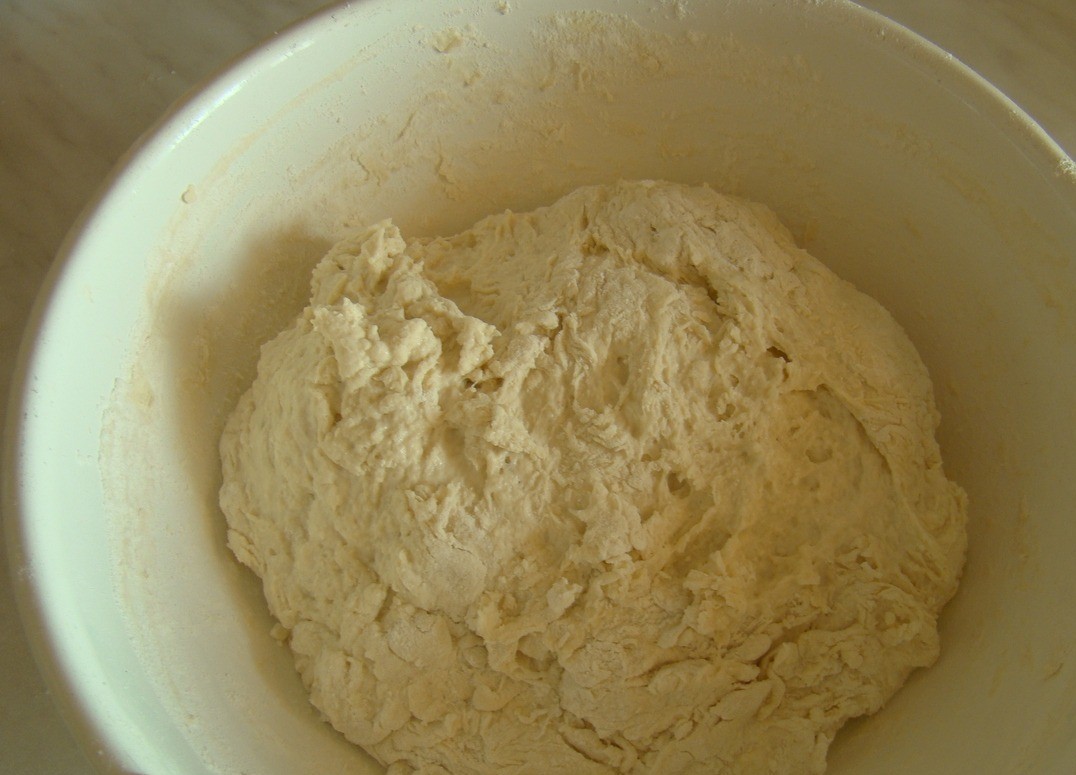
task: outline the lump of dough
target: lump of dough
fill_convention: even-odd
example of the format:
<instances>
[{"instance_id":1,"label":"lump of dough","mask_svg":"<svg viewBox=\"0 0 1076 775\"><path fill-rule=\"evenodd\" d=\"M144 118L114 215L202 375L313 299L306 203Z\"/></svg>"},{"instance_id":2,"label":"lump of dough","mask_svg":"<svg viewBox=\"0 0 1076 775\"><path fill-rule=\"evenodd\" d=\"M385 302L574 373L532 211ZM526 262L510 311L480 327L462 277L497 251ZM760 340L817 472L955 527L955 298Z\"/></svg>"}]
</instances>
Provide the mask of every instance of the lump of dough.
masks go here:
<instances>
[{"instance_id":1,"label":"lump of dough","mask_svg":"<svg viewBox=\"0 0 1076 775\"><path fill-rule=\"evenodd\" d=\"M937 613L955 591L965 549L965 495L944 475L934 432L938 419L926 370L905 335L887 312L800 250L768 209L713 192L655 181L579 189L543 210L490 216L459 236L406 242L390 222L379 223L336 246L314 271L311 302L294 324L263 348L256 380L231 417L222 439L223 505L233 552L261 577L271 611L284 627L312 702L348 738L400 773L820 773L833 735L847 719L878 710L915 668L932 664L938 654Z\"/></svg>"}]
</instances>

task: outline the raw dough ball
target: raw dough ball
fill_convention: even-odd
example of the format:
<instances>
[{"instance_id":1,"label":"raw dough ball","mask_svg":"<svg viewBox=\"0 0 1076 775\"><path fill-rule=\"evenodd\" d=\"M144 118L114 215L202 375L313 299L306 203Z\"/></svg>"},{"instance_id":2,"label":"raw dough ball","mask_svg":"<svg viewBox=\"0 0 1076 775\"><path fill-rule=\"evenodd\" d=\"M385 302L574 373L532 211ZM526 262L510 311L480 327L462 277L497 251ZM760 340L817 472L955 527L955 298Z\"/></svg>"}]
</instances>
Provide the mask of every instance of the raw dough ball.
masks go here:
<instances>
[{"instance_id":1,"label":"raw dough ball","mask_svg":"<svg viewBox=\"0 0 1076 775\"><path fill-rule=\"evenodd\" d=\"M938 655L937 613L955 590L965 548L965 494L945 477L933 434L937 419L928 373L891 315L798 248L769 210L704 189L642 181L581 189L534 213L491 216L457 237L408 242L386 221L335 247L314 272L311 303L294 325L264 347L256 381L234 411L222 440L224 506L233 552L262 578L270 609L283 625L313 702L341 732L399 773L819 773L832 737L847 719L876 711L916 667L930 665Z\"/></svg>"}]
</instances>

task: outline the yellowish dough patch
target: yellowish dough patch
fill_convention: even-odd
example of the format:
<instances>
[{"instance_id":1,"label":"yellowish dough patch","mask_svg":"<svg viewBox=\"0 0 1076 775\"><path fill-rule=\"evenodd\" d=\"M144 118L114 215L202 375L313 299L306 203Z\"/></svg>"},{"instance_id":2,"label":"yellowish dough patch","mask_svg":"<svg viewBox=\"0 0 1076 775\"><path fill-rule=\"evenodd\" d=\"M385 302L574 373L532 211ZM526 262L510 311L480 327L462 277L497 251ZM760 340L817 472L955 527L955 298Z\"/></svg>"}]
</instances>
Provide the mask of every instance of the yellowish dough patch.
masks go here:
<instances>
[{"instance_id":1,"label":"yellowish dough patch","mask_svg":"<svg viewBox=\"0 0 1076 775\"><path fill-rule=\"evenodd\" d=\"M314 272L310 305L292 326L263 348L257 378L231 417L221 443L229 545L262 579L270 609L283 626L314 705L346 736L399 773L820 773L828 746L845 720L878 710L915 668L930 665L938 655L937 613L955 591L965 551L966 496L944 475L934 432L938 418L927 373L909 340L887 312L799 248L769 210L701 187L634 182L581 189L534 213L493 215L456 237L406 242L389 221L375 225L334 247Z\"/></svg>"}]
</instances>

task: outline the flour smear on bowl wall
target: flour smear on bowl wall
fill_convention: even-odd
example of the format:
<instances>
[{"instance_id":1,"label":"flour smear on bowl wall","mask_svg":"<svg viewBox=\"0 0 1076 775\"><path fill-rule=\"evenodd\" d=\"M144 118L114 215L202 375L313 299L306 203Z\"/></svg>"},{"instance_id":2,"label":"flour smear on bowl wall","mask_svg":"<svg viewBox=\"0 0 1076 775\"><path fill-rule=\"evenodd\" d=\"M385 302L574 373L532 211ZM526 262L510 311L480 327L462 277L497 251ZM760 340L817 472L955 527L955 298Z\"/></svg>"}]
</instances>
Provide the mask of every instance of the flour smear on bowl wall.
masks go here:
<instances>
[{"instance_id":1,"label":"flour smear on bowl wall","mask_svg":"<svg viewBox=\"0 0 1076 775\"><path fill-rule=\"evenodd\" d=\"M771 205L802 245L891 311L913 340L935 380L942 417L940 439L948 473L968 490L971 506L966 577L941 621L942 657L931 670L915 674L885 710L837 736L829 772L1063 772L1074 756L1073 623L1068 562L1074 527L1065 517L1074 498L1071 384L1076 377L1073 310L1074 183L1059 152L1002 99L952 61L879 18L845 3L595 3L593 12L523 1L516 3L368 3L328 12L272 42L174 119L137 159L76 250L99 263L115 244L134 270L98 290L137 322L114 333L130 344L110 356L118 378L100 437L105 486L98 508L108 546L88 541L81 563L114 561L117 594L72 607L120 624L109 658L78 663L107 689L73 681L83 707L102 708L90 725L122 767L151 772L377 772L378 767L317 717L274 630L257 582L229 553L218 503L220 432L241 391L251 382L259 347L302 309L313 264L347 230L391 216L408 237L455 233L492 211L532 209L582 185L644 178L704 184ZM141 221L120 215L138 202Z\"/></svg>"}]
</instances>

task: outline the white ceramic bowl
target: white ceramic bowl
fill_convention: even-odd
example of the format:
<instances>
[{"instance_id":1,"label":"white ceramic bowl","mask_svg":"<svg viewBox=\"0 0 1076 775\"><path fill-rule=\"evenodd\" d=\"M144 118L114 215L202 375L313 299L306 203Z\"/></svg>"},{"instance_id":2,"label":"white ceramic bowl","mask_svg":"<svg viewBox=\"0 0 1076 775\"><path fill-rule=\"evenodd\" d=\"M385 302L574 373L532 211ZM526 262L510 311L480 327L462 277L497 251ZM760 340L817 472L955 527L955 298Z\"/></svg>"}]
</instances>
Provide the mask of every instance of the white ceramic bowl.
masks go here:
<instances>
[{"instance_id":1,"label":"white ceramic bowl","mask_svg":"<svg viewBox=\"0 0 1076 775\"><path fill-rule=\"evenodd\" d=\"M887 306L907 328L933 374L944 419L940 434L949 471L971 494L970 550L964 585L942 618L943 655L933 670L918 672L885 710L843 731L831 752L831 773L1070 773L1076 758L1076 609L1073 592L1076 474L1076 168L1026 116L962 65L904 30L847 2L655 2L592 0L591 8L628 15L632 22L591 14L559 15L574 2L381 1L344 6L301 24L254 53L172 112L124 163L104 195L73 233L39 304L23 352L5 470L9 537L28 631L81 739L105 768L123 772L363 773L378 768L320 721L307 703L286 649L276 645L257 581L229 556L217 504L217 436L227 411L251 376L258 345L301 308L309 266L347 225L392 214L409 234L453 231L494 210L530 208L584 183L643 177L702 182L770 204L810 250Z\"/></svg>"}]
</instances>

